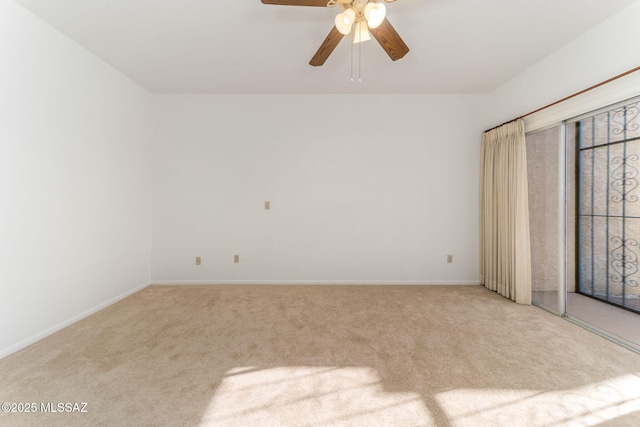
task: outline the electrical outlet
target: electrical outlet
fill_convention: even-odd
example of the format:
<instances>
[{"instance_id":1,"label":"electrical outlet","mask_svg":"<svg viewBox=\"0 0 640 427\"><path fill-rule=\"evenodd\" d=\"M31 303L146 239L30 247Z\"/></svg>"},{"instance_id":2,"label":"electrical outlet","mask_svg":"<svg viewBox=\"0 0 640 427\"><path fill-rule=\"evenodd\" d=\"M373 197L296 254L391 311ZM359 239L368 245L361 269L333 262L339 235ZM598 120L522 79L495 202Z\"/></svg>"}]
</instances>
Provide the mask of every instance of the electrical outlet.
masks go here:
<instances>
[{"instance_id":1,"label":"electrical outlet","mask_svg":"<svg viewBox=\"0 0 640 427\"><path fill-rule=\"evenodd\" d=\"M270 210L270 201L266 201L265 200L264 205L265 210Z\"/></svg>"},{"instance_id":2,"label":"electrical outlet","mask_svg":"<svg viewBox=\"0 0 640 427\"><path fill-rule=\"evenodd\" d=\"M454 255L450 254L448 255L447 256L447 263L452 263L453 261L453 256Z\"/></svg>"},{"instance_id":3,"label":"electrical outlet","mask_svg":"<svg viewBox=\"0 0 640 427\"><path fill-rule=\"evenodd\" d=\"M201 258L202 257L198 256L195 259L195 264L197 265L201 265Z\"/></svg>"},{"instance_id":4,"label":"electrical outlet","mask_svg":"<svg viewBox=\"0 0 640 427\"><path fill-rule=\"evenodd\" d=\"M235 256L234 254L234 263L238 263L240 262L239 259L240 261L240 256L236 254Z\"/></svg>"}]
</instances>

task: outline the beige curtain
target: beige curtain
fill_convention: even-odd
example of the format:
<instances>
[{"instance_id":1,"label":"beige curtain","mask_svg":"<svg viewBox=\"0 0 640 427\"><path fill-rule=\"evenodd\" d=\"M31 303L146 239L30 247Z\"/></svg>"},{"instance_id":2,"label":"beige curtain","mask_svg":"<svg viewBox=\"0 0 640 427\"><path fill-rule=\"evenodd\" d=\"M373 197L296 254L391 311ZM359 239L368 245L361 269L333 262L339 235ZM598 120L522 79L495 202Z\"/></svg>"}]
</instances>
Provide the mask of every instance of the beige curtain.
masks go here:
<instances>
[{"instance_id":1,"label":"beige curtain","mask_svg":"<svg viewBox=\"0 0 640 427\"><path fill-rule=\"evenodd\" d=\"M481 160L481 229L480 233L481 247L480 278L483 285L520 304L531 304L531 265L527 181L527 172L524 121L518 120L499 127L483 134Z\"/></svg>"}]
</instances>

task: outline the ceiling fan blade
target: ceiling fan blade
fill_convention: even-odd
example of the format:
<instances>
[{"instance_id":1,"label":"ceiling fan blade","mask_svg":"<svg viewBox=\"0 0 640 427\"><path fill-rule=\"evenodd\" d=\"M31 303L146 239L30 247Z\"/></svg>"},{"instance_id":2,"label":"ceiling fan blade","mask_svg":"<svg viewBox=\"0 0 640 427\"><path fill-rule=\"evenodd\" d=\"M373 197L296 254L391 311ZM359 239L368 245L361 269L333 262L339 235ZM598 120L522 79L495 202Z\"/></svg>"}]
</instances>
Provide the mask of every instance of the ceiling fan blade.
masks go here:
<instances>
[{"instance_id":1,"label":"ceiling fan blade","mask_svg":"<svg viewBox=\"0 0 640 427\"><path fill-rule=\"evenodd\" d=\"M331 31L315 54L311 60L309 64L313 66L322 66L337 46L344 36L338 29L334 26Z\"/></svg>"},{"instance_id":2,"label":"ceiling fan blade","mask_svg":"<svg viewBox=\"0 0 640 427\"><path fill-rule=\"evenodd\" d=\"M327 7L328 0L262 0L262 4L278 5L299 6L308 6Z\"/></svg>"},{"instance_id":3,"label":"ceiling fan blade","mask_svg":"<svg viewBox=\"0 0 640 427\"><path fill-rule=\"evenodd\" d=\"M385 18L383 22L377 28L369 30L387 53L392 60L395 61L405 56L409 51L409 49L397 32L387 19Z\"/></svg>"}]
</instances>

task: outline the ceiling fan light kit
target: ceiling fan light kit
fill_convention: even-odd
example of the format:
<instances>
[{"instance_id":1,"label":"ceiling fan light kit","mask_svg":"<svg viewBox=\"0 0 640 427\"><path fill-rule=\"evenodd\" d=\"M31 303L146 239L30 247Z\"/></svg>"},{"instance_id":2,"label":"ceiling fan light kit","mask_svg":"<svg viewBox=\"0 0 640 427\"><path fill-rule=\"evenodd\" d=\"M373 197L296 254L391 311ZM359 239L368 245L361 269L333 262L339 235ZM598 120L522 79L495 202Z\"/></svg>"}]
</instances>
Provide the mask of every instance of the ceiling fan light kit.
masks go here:
<instances>
[{"instance_id":1,"label":"ceiling fan light kit","mask_svg":"<svg viewBox=\"0 0 640 427\"><path fill-rule=\"evenodd\" d=\"M366 6L364 12L364 16L367 22L369 27L374 29L378 27L382 23L386 16L386 6L382 3L377 3L369 2Z\"/></svg>"},{"instance_id":2,"label":"ceiling fan light kit","mask_svg":"<svg viewBox=\"0 0 640 427\"><path fill-rule=\"evenodd\" d=\"M354 23L356 24L356 32L354 35L354 43L370 40L368 33L368 28L375 29L384 21L386 14L386 8L383 3L376 3L375 0L355 0L350 3L342 3L343 12L337 15L335 19L336 28L345 36L350 33ZM365 38L363 27L367 33Z\"/></svg>"},{"instance_id":3,"label":"ceiling fan light kit","mask_svg":"<svg viewBox=\"0 0 640 427\"><path fill-rule=\"evenodd\" d=\"M370 40L371 38L369 34L369 28L366 21L360 21L356 23L356 29L353 36L353 43L359 43Z\"/></svg>"},{"instance_id":4,"label":"ceiling fan light kit","mask_svg":"<svg viewBox=\"0 0 640 427\"><path fill-rule=\"evenodd\" d=\"M335 23L336 27L341 34L345 35L349 33L353 24L356 20L356 13L354 9L350 8L337 15L335 19Z\"/></svg>"},{"instance_id":5,"label":"ceiling fan light kit","mask_svg":"<svg viewBox=\"0 0 640 427\"><path fill-rule=\"evenodd\" d=\"M335 18L335 25L310 62L311 66L319 66L323 65L344 36L349 34L353 31L352 43L360 43L371 39L372 34L393 61L397 60L405 56L409 49L400 36L386 18L386 6L379 0L261 0L263 4L297 6L333 7L339 5L342 10ZM383 0L389 3L396 0Z\"/></svg>"}]
</instances>

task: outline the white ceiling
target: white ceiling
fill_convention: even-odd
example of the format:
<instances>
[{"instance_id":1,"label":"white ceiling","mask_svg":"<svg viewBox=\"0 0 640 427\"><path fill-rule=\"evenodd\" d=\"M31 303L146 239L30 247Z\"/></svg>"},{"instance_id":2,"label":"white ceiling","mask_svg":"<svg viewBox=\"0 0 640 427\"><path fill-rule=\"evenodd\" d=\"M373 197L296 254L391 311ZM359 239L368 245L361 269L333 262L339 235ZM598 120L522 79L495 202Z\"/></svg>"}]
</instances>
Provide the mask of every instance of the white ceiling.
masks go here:
<instances>
[{"instance_id":1,"label":"white ceiling","mask_svg":"<svg viewBox=\"0 0 640 427\"><path fill-rule=\"evenodd\" d=\"M387 5L387 17L411 50L403 59L393 63L374 39L362 44L361 59L362 83L351 83L351 45L346 37L322 67L311 67L308 62L331 29L337 8L323 8L263 5L260 0L15 0L153 93L475 93L491 91L623 8L637 0L402 0ZM358 50L354 50L357 77Z\"/></svg>"}]
</instances>

